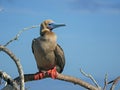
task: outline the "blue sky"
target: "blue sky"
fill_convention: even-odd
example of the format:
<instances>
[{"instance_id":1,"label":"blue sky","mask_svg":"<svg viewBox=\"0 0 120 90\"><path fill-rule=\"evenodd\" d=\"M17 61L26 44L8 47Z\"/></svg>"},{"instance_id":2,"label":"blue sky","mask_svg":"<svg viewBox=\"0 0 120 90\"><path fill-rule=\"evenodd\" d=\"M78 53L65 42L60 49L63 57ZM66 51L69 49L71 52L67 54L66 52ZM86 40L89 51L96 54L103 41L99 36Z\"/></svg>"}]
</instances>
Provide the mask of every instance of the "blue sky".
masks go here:
<instances>
[{"instance_id":1,"label":"blue sky","mask_svg":"<svg viewBox=\"0 0 120 90\"><path fill-rule=\"evenodd\" d=\"M57 43L58 42L64 50L66 59L66 64L63 73L69 75L81 78L87 81L91 81L84 76L79 72L81 67L84 71L93 75L100 85L103 85L103 82L105 74L108 73L109 80L113 79L120 75L119 69L120 65L119 66L120 60L120 1L118 0L61 0L22 0L18 1L14 0L0 0L0 28L1 26L0 35L0 44L4 44L16 35L23 28L39 24L43 21L47 19L51 19L58 23L65 23L67 27L62 27L54 30L58 37ZM36 65L32 52L31 47L32 39L39 36L39 28L34 28L36 29L29 30L25 32L20 36L18 41L15 41L8 46L9 49L15 53L15 54L20 60L23 66L24 73L34 73L38 71ZM71 84L64 82L56 80L47 79L43 80L26 83L26 87L27 87L31 90L35 89L38 90L41 88L44 90L51 89L56 89L60 90L65 88L71 90L76 89L74 90L78 90L81 88L76 85ZM18 74L16 67L13 61L5 54L2 51L0 54L0 69L9 73L12 77L16 77ZM45 87L47 83L48 87Z\"/></svg>"}]
</instances>

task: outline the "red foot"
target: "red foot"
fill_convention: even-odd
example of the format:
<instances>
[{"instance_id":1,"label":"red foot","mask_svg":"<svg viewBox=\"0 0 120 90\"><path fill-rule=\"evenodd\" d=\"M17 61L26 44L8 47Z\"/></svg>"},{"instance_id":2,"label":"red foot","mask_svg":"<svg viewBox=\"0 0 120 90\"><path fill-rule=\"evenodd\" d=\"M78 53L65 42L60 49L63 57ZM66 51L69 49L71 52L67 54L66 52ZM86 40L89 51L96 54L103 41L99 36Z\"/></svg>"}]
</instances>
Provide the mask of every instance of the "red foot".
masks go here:
<instances>
[{"instance_id":1,"label":"red foot","mask_svg":"<svg viewBox=\"0 0 120 90\"><path fill-rule=\"evenodd\" d=\"M43 78L45 75L43 72L40 72L34 75L34 80L38 80Z\"/></svg>"},{"instance_id":2,"label":"red foot","mask_svg":"<svg viewBox=\"0 0 120 90\"><path fill-rule=\"evenodd\" d=\"M47 74L51 76L51 78L55 79L57 76L57 71L55 66L53 69L47 71Z\"/></svg>"}]
</instances>

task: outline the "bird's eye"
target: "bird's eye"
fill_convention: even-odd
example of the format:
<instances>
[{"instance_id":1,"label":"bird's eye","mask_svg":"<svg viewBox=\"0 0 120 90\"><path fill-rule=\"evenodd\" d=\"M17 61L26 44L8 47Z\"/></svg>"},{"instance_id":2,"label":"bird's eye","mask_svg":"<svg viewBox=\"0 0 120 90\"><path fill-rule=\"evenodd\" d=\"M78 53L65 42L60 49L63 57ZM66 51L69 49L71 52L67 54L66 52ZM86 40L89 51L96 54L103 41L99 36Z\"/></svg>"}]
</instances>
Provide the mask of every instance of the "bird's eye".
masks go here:
<instances>
[{"instance_id":1,"label":"bird's eye","mask_svg":"<svg viewBox=\"0 0 120 90\"><path fill-rule=\"evenodd\" d=\"M54 27L53 23L49 23L48 26L49 29L53 29Z\"/></svg>"},{"instance_id":2,"label":"bird's eye","mask_svg":"<svg viewBox=\"0 0 120 90\"><path fill-rule=\"evenodd\" d=\"M50 25L52 25L52 23L47 24Z\"/></svg>"}]
</instances>

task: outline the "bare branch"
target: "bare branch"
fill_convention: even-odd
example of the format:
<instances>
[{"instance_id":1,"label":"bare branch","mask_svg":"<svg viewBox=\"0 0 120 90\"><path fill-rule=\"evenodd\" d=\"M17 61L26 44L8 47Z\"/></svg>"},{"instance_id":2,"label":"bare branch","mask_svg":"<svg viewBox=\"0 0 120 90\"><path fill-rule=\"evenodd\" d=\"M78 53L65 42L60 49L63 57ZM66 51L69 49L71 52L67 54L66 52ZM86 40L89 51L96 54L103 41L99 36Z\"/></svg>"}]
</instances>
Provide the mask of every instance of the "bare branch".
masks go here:
<instances>
[{"instance_id":1,"label":"bare branch","mask_svg":"<svg viewBox=\"0 0 120 90\"><path fill-rule=\"evenodd\" d=\"M19 31L17 35L12 39L8 41L5 45L1 46L3 45L0 45L0 51L2 51L9 55L15 63L18 69L19 74L21 79L20 80L20 90L24 90L24 77L22 67L19 61L19 59L17 59L15 55L8 49L5 47L8 45L12 42L18 39L19 37L22 33L23 32L27 30L31 30L30 29L38 27L40 25L33 25L35 26L28 27L23 29Z\"/></svg>"},{"instance_id":2,"label":"bare branch","mask_svg":"<svg viewBox=\"0 0 120 90\"><path fill-rule=\"evenodd\" d=\"M107 83L110 84L112 83L112 85L110 89L110 90L114 90L115 86L118 82L120 80L120 76L117 77L117 78Z\"/></svg>"},{"instance_id":3,"label":"bare branch","mask_svg":"<svg viewBox=\"0 0 120 90\"><path fill-rule=\"evenodd\" d=\"M78 78L76 78L74 77L61 74L58 74L58 75L57 79L62 80L69 82L71 82L75 84L77 84L87 89L92 90L98 90L100 89L96 87Z\"/></svg>"},{"instance_id":4,"label":"bare branch","mask_svg":"<svg viewBox=\"0 0 120 90\"><path fill-rule=\"evenodd\" d=\"M60 74L58 72L57 77L56 79L64 81L69 82L80 85L81 86L87 89L92 90L98 90L100 89L96 87L78 78L73 77L71 76ZM24 76L25 80L24 78L25 82L31 81L34 81L35 79L34 80L34 75L36 75L36 73L34 74L25 74ZM17 78L13 79L19 84L19 80L20 80L18 76ZM51 76L45 75L46 76L42 78L44 79L49 77Z\"/></svg>"},{"instance_id":5,"label":"bare branch","mask_svg":"<svg viewBox=\"0 0 120 90\"><path fill-rule=\"evenodd\" d=\"M18 40L19 36L25 31L29 30L33 28L36 28L40 25L35 25L30 27L24 28L18 32L18 33L15 37L10 40L4 45L5 47L12 42L16 40Z\"/></svg>"},{"instance_id":6,"label":"bare branch","mask_svg":"<svg viewBox=\"0 0 120 90\"><path fill-rule=\"evenodd\" d=\"M7 82L7 84L8 84L12 86L14 90L19 90L17 83L9 76L6 72L0 71L0 78ZM4 89L3 88L3 90L4 90Z\"/></svg>"},{"instance_id":7,"label":"bare branch","mask_svg":"<svg viewBox=\"0 0 120 90\"><path fill-rule=\"evenodd\" d=\"M85 76L91 79L95 85L96 85L99 89L100 87L97 82L92 76L93 75L87 74L81 69L80 68L80 72Z\"/></svg>"},{"instance_id":8,"label":"bare branch","mask_svg":"<svg viewBox=\"0 0 120 90\"><path fill-rule=\"evenodd\" d=\"M105 74L104 85L103 90L107 90L106 89L108 83L107 81L108 77L108 74Z\"/></svg>"},{"instance_id":9,"label":"bare branch","mask_svg":"<svg viewBox=\"0 0 120 90\"><path fill-rule=\"evenodd\" d=\"M10 50L5 47L1 45L0 46L0 51L2 51L9 55L15 63L17 67L21 81L20 79L21 82L20 83L20 90L24 90L24 75L22 67L19 60Z\"/></svg>"}]
</instances>

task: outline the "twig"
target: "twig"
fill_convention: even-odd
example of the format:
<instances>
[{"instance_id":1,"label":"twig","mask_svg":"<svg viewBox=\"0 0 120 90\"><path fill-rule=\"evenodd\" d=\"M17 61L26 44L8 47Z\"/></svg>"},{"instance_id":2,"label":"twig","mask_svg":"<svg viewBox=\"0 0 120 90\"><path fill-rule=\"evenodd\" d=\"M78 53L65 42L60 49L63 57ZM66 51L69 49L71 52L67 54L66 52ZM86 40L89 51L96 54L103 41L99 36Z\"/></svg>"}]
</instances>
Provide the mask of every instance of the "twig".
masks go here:
<instances>
[{"instance_id":1,"label":"twig","mask_svg":"<svg viewBox=\"0 0 120 90\"><path fill-rule=\"evenodd\" d=\"M9 84L14 88L12 89L19 90L17 83L10 77L7 73L0 70L0 78L7 82Z\"/></svg>"},{"instance_id":2,"label":"twig","mask_svg":"<svg viewBox=\"0 0 120 90\"><path fill-rule=\"evenodd\" d=\"M96 87L78 78L77 78L70 76L57 73L57 78L56 79L64 81L69 82L80 85L81 86L87 89L92 90L98 90L100 89ZM32 81L34 81L34 75L37 73L33 74L24 74L24 75L25 80L24 78L25 82ZM19 80L20 80L18 76L17 78L13 79L19 84ZM41 79L44 79L49 77L51 76L46 75Z\"/></svg>"},{"instance_id":3,"label":"twig","mask_svg":"<svg viewBox=\"0 0 120 90\"><path fill-rule=\"evenodd\" d=\"M103 90L107 90L106 89L108 83L107 79L108 81L108 74L105 74L104 85Z\"/></svg>"},{"instance_id":4,"label":"twig","mask_svg":"<svg viewBox=\"0 0 120 90\"><path fill-rule=\"evenodd\" d=\"M10 40L4 45L5 47L12 42L16 40L18 40L19 36L23 33L22 32L29 30L33 28L36 28L40 25L34 25L36 26L32 26L30 27L24 28L18 32L18 33L15 37Z\"/></svg>"},{"instance_id":5,"label":"twig","mask_svg":"<svg viewBox=\"0 0 120 90\"><path fill-rule=\"evenodd\" d=\"M12 42L18 39L19 37L22 33L23 32L27 30L31 30L30 29L38 27L40 25L35 25L30 27L24 28L18 32L18 33L15 37L10 40L4 45L2 45L4 46L0 45L0 51L2 51L8 54L14 61L18 69L19 74L21 79L19 80L21 81L20 84L20 90L24 90L24 76L21 64L20 65L19 59L17 59L15 55L8 49L5 47L8 45Z\"/></svg>"},{"instance_id":6,"label":"twig","mask_svg":"<svg viewBox=\"0 0 120 90\"><path fill-rule=\"evenodd\" d=\"M21 81L20 79L21 82L20 83L20 90L24 90L24 75L23 71L22 66L20 63L19 59L8 49L4 46L0 45L0 50L4 52L10 56L15 63L17 67Z\"/></svg>"},{"instance_id":7,"label":"twig","mask_svg":"<svg viewBox=\"0 0 120 90\"><path fill-rule=\"evenodd\" d=\"M95 85L99 88L100 88L100 87L96 81L92 76L93 75L87 74L81 69L80 68L80 72L85 76L91 79Z\"/></svg>"},{"instance_id":8,"label":"twig","mask_svg":"<svg viewBox=\"0 0 120 90\"><path fill-rule=\"evenodd\" d=\"M110 89L110 90L114 90L115 86L118 82L120 80L120 76L117 77L117 78L107 83L110 84L112 83L112 85Z\"/></svg>"}]
</instances>

